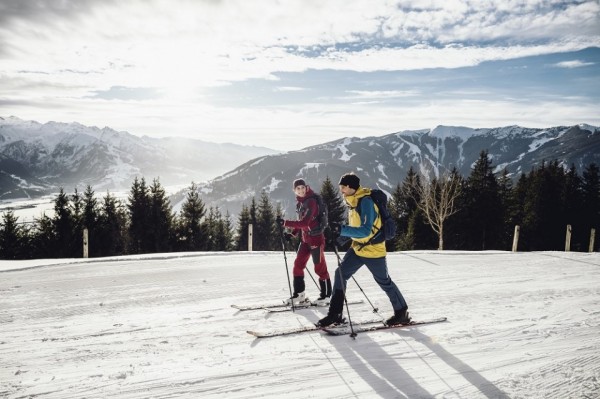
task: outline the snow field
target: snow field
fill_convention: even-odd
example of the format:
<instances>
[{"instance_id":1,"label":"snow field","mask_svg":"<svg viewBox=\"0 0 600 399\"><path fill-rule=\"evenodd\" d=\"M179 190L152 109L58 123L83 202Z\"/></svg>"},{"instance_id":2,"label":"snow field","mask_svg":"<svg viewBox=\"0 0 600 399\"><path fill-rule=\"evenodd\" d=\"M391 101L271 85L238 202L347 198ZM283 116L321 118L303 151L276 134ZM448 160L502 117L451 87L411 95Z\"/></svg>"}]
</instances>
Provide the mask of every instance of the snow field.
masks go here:
<instances>
[{"instance_id":1,"label":"snow field","mask_svg":"<svg viewBox=\"0 0 600 399\"><path fill-rule=\"evenodd\" d=\"M600 254L549 252L526 253L492 252L414 251L388 254L389 273L404 294L414 319L447 316L449 322L407 329L362 333L354 340L346 336L330 337L318 332L277 338L255 339L244 331L265 330L307 325L324 316L326 307L275 314L258 311L236 311L230 304L275 303L289 295L283 257L280 252L166 254L98 259L0 262L0 397L81 398L179 398L188 397L217 398L469 398L594 398L600 396ZM365 268L354 276L384 318L392 313L389 302ZM354 321L374 318L367 300L349 308ZM349 299L365 299L351 279L348 288ZM317 287L307 275L307 295L317 297ZM337 263L334 254L326 254L332 277ZM290 272L293 264L293 253L286 253Z\"/></svg>"}]
</instances>

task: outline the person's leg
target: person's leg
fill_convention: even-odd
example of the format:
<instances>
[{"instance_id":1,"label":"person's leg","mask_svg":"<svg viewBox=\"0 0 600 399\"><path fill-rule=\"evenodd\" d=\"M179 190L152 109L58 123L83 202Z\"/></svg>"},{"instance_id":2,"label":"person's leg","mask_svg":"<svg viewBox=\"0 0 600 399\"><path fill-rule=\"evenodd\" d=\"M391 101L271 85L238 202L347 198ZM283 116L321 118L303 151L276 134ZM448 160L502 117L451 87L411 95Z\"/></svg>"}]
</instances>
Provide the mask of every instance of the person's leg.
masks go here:
<instances>
[{"instance_id":1,"label":"person's leg","mask_svg":"<svg viewBox=\"0 0 600 399\"><path fill-rule=\"evenodd\" d=\"M334 279L333 294L331 298L330 305L327 316L317 322L317 325L324 327L336 323L340 323L343 319L342 315L345 295L345 289L347 281L363 264L361 258L356 255L353 249L349 249L346 253L340 265L336 270Z\"/></svg>"},{"instance_id":2,"label":"person's leg","mask_svg":"<svg viewBox=\"0 0 600 399\"><path fill-rule=\"evenodd\" d=\"M325 244L324 242L319 245L311 246L311 255L313 260L315 273L318 275L320 280L327 280L331 278L328 272L327 265L324 253Z\"/></svg>"},{"instance_id":3,"label":"person's leg","mask_svg":"<svg viewBox=\"0 0 600 399\"><path fill-rule=\"evenodd\" d=\"M328 271L324 253L325 244L324 240L320 245L311 247L311 254L314 264L315 269L315 273L319 276L320 295L317 301L321 301L323 306L329 303L329 299L332 294L332 287L330 277Z\"/></svg>"},{"instance_id":4,"label":"person's leg","mask_svg":"<svg viewBox=\"0 0 600 399\"><path fill-rule=\"evenodd\" d=\"M293 272L293 277L304 277L304 270L311 255L310 247L306 242L301 242L298 249L294 263Z\"/></svg>"},{"instance_id":5,"label":"person's leg","mask_svg":"<svg viewBox=\"0 0 600 399\"><path fill-rule=\"evenodd\" d=\"M349 249L344 256L339 267L336 270L335 274L333 290L345 290L346 284L349 278L351 278L364 264L363 258L357 256L353 249Z\"/></svg>"},{"instance_id":6,"label":"person's leg","mask_svg":"<svg viewBox=\"0 0 600 399\"><path fill-rule=\"evenodd\" d=\"M385 321L389 325L402 324L406 324L410 323L410 318L407 311L408 307L406 301L398 288L389 275L387 267L386 257L381 258L370 259L364 258L365 263L371 272L375 280L382 289L387 295L391 303L394 310L394 315Z\"/></svg>"},{"instance_id":7,"label":"person's leg","mask_svg":"<svg viewBox=\"0 0 600 399\"><path fill-rule=\"evenodd\" d=\"M372 274L374 279L388 297L394 310L400 310L407 307L407 304L403 296L398 288L389 275L387 266L386 257L381 258L362 258L364 262Z\"/></svg>"},{"instance_id":8,"label":"person's leg","mask_svg":"<svg viewBox=\"0 0 600 399\"><path fill-rule=\"evenodd\" d=\"M310 246L303 242L301 242L298 249L293 269L293 293L291 298L286 301L289 305L293 299L295 305L306 301L305 289L304 270L310 256Z\"/></svg>"}]
</instances>

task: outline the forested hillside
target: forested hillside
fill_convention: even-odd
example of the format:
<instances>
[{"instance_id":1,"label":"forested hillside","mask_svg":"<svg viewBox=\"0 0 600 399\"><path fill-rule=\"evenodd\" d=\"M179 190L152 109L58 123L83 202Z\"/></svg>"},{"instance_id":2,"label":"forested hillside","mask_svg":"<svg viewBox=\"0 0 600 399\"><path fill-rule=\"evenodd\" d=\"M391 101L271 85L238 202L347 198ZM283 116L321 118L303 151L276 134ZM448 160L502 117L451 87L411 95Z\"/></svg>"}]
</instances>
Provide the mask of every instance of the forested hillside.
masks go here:
<instances>
[{"instance_id":1,"label":"forested hillside","mask_svg":"<svg viewBox=\"0 0 600 399\"><path fill-rule=\"evenodd\" d=\"M600 173L597 164L590 164L580 171L574 166L565 170L557 161L545 163L520 176L515 184L505 173L496 174L487 153L483 151L468 176L460 176L456 170L428 181L411 168L403 181L398 183L389 200L389 208L398 226L398 236L387 244L390 251L419 249L511 250L516 225L521 229L518 250L564 250L567 225L572 227L571 251L588 251L591 231L600 227ZM61 190L55 200L53 217L43 216L31 224L24 224L10 211L3 214L0 223L0 258L7 259L82 257L83 230L87 228L89 235L89 256L95 257L115 255L183 251L215 251L246 250L248 246L248 225L253 224L253 250L281 250L281 238L275 224L276 216L282 214L282 207L263 191L260 196L245 204L236 219L218 207L207 207L196 184L192 183L180 212L175 212L160 182L156 178L149 186L143 178L134 180L126 203L107 193L100 201L90 185L85 191L68 194ZM345 209L335 183L327 177L319 188L329 209L329 221L344 223ZM454 198L447 216L441 219L426 210L427 196L438 207L448 205L440 203L440 190L448 189L450 181L454 183ZM594 249L598 250L600 240L595 240Z\"/></svg>"}]
</instances>

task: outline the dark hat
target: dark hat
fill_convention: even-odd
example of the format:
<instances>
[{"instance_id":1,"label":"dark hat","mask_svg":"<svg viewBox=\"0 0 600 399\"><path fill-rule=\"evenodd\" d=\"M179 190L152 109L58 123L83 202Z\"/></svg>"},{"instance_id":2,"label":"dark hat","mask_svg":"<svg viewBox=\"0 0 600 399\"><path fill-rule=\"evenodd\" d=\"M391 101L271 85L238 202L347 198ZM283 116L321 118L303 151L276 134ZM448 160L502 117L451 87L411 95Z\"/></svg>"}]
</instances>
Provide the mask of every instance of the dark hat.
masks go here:
<instances>
[{"instance_id":1,"label":"dark hat","mask_svg":"<svg viewBox=\"0 0 600 399\"><path fill-rule=\"evenodd\" d=\"M304 179L299 178L301 179L298 179L294 180L293 185L293 187L294 189L299 186L306 186Z\"/></svg>"},{"instance_id":2,"label":"dark hat","mask_svg":"<svg viewBox=\"0 0 600 399\"><path fill-rule=\"evenodd\" d=\"M339 182L339 185L342 185L347 186L355 190L357 190L358 189L360 185L360 181L359 177L351 173L342 176Z\"/></svg>"}]
</instances>

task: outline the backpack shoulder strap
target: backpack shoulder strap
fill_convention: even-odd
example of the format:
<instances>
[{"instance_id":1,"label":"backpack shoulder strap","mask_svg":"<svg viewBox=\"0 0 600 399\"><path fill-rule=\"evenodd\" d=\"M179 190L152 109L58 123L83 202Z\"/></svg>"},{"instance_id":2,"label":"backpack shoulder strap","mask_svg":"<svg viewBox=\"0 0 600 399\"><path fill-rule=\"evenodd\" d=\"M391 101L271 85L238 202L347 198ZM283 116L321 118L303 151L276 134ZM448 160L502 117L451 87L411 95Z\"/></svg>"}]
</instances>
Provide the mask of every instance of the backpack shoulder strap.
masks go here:
<instances>
[{"instance_id":1,"label":"backpack shoulder strap","mask_svg":"<svg viewBox=\"0 0 600 399\"><path fill-rule=\"evenodd\" d=\"M310 210L310 208L307 203L308 201L312 199L315 201L316 207L316 211L310 216L313 218L317 217L319 213L319 201L317 197L317 194L313 194L313 195L307 197L302 200L302 204L305 208Z\"/></svg>"},{"instance_id":2,"label":"backpack shoulder strap","mask_svg":"<svg viewBox=\"0 0 600 399\"><path fill-rule=\"evenodd\" d=\"M363 197L359 198L357 205L355 209L360 215L360 207L362 203L362 199L366 197L370 197L375 209L376 217L381 219L381 225L383 228L383 218L380 210L377 206L376 202L371 195L366 195ZM359 244L360 249L364 248L365 246L373 244L375 237L382 233L381 227L379 228L375 226L375 220L373 225L372 230L374 234L369 241L365 242L366 243Z\"/></svg>"}]
</instances>

